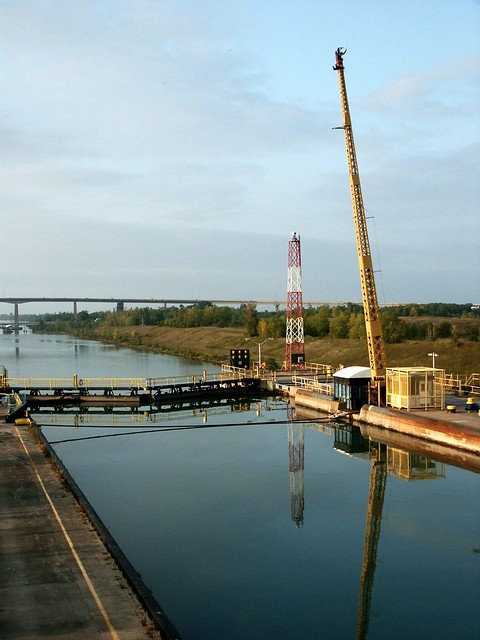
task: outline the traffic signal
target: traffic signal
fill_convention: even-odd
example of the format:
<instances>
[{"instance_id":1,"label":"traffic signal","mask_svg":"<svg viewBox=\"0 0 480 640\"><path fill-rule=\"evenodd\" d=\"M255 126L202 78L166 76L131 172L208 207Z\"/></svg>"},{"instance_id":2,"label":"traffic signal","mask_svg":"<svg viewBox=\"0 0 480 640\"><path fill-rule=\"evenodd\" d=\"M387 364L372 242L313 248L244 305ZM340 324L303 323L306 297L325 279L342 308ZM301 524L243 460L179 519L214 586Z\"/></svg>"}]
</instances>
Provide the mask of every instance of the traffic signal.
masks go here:
<instances>
[{"instance_id":1,"label":"traffic signal","mask_svg":"<svg viewBox=\"0 0 480 640\"><path fill-rule=\"evenodd\" d=\"M239 368L250 369L250 349L230 349L230 366Z\"/></svg>"}]
</instances>

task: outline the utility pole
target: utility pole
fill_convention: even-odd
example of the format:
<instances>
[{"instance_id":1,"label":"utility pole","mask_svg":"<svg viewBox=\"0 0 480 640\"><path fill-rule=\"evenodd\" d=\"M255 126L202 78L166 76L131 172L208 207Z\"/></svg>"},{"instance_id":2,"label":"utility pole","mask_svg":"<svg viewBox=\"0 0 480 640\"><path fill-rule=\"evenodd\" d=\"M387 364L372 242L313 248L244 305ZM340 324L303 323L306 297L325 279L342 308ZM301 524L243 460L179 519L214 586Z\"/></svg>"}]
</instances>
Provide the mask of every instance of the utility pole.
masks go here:
<instances>
[{"instance_id":1,"label":"utility pole","mask_svg":"<svg viewBox=\"0 0 480 640\"><path fill-rule=\"evenodd\" d=\"M261 369L262 365L262 351L261 349L262 345L269 341L273 340L272 336L260 342L255 341L254 339L250 337L246 337L244 341L252 341L257 345L258 349L258 366L259 370Z\"/></svg>"}]
</instances>

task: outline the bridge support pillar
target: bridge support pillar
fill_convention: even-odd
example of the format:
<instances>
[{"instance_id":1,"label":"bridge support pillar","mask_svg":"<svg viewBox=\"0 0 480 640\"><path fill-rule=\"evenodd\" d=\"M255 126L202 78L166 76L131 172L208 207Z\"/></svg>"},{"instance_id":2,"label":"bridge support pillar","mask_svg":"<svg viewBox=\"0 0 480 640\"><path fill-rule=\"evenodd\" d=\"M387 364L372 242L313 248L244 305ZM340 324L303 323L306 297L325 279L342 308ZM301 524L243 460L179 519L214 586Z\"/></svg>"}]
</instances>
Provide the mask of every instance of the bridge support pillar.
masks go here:
<instances>
[{"instance_id":1,"label":"bridge support pillar","mask_svg":"<svg viewBox=\"0 0 480 640\"><path fill-rule=\"evenodd\" d=\"M117 312L121 312L124 311L124 302L122 301L117 301L116 310Z\"/></svg>"},{"instance_id":2,"label":"bridge support pillar","mask_svg":"<svg viewBox=\"0 0 480 640\"><path fill-rule=\"evenodd\" d=\"M19 334L19 307L18 303L14 303L14 330L15 334Z\"/></svg>"},{"instance_id":3,"label":"bridge support pillar","mask_svg":"<svg viewBox=\"0 0 480 640\"><path fill-rule=\"evenodd\" d=\"M74 301L73 306L73 312L76 319L77 316L77 301Z\"/></svg>"}]
</instances>

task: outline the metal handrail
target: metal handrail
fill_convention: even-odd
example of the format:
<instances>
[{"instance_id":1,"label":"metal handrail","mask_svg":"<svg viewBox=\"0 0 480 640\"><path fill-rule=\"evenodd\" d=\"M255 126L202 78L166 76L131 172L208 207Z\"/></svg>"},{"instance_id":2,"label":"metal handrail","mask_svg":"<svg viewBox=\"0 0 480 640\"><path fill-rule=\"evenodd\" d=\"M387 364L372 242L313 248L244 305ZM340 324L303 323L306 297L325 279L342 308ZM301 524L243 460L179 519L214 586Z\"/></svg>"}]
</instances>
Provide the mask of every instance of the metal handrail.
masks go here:
<instances>
[{"instance_id":1,"label":"metal handrail","mask_svg":"<svg viewBox=\"0 0 480 640\"><path fill-rule=\"evenodd\" d=\"M72 377L64 378L8 378L6 381L11 388L22 388L26 389L37 388L43 388L51 390L66 388L107 388L111 389L126 388L131 388L146 389L150 387L169 385L184 384L199 382L208 380L213 381L221 380L223 378L218 374L212 374L208 375L203 373L199 375L156 377L81 377L76 374Z\"/></svg>"},{"instance_id":2,"label":"metal handrail","mask_svg":"<svg viewBox=\"0 0 480 640\"><path fill-rule=\"evenodd\" d=\"M331 376L335 369L331 365L320 363L306 363L304 371L311 372L317 375L322 375Z\"/></svg>"},{"instance_id":3,"label":"metal handrail","mask_svg":"<svg viewBox=\"0 0 480 640\"><path fill-rule=\"evenodd\" d=\"M454 391L462 391L466 387L470 387L473 393L480 393L480 374L476 373L471 373L473 374L463 376L458 374L446 374L444 378L444 384L445 390Z\"/></svg>"},{"instance_id":4,"label":"metal handrail","mask_svg":"<svg viewBox=\"0 0 480 640\"><path fill-rule=\"evenodd\" d=\"M294 374L292 377L292 381L295 386L313 391L319 393L326 395L334 395L333 385L323 382L319 382L316 378L301 376Z\"/></svg>"},{"instance_id":5,"label":"metal handrail","mask_svg":"<svg viewBox=\"0 0 480 640\"><path fill-rule=\"evenodd\" d=\"M471 373L466 379L464 385L469 386L480 386L480 374L475 373Z\"/></svg>"}]
</instances>

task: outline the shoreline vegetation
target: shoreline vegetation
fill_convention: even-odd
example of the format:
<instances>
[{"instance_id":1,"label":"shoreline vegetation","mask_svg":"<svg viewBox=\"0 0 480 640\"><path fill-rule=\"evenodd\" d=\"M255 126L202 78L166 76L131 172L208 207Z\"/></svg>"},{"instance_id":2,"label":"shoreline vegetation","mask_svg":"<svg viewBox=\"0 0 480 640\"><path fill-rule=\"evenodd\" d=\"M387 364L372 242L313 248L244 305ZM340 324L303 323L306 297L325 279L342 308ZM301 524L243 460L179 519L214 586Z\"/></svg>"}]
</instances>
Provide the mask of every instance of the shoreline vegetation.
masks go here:
<instances>
[{"instance_id":1,"label":"shoreline vegetation","mask_svg":"<svg viewBox=\"0 0 480 640\"><path fill-rule=\"evenodd\" d=\"M228 363L230 349L239 349L250 348L251 361L258 361L258 348L256 342L262 342L258 336L247 342L245 329L232 327L190 327L184 328L148 326L127 327L94 327L66 331L71 335L113 344L117 346L202 360L216 364ZM387 367L422 366L432 366L432 358L427 354L433 352L437 354L435 363L437 368L444 369L447 374L466 375L480 372L480 342L442 338L434 341L424 340L411 340L395 344L385 344ZM305 336L305 353L307 363L329 364L336 369L341 366L359 365L368 366L368 355L366 342L360 339L336 338L316 338ZM285 337L270 339L262 345L262 360L271 368L281 368L285 357Z\"/></svg>"},{"instance_id":2,"label":"shoreline vegetation","mask_svg":"<svg viewBox=\"0 0 480 640\"><path fill-rule=\"evenodd\" d=\"M245 303L238 307L216 306L206 300L188 306L151 308L138 308L110 311L46 314L34 319L35 331L63 333L125 347L203 360L217 364L228 363L231 349L250 349L250 362L258 362L258 344L262 342L262 360L268 369L283 369L285 356L286 310L258 311L255 303ZM480 307L472 304L429 303L401 305L380 310L387 367L432 367L432 356L427 354L435 353L435 365L449 374L464 376L480 372ZM347 303L342 306L325 306L303 308L306 362L329 365L335 369L353 365L369 366L363 306L356 303Z\"/></svg>"}]
</instances>

